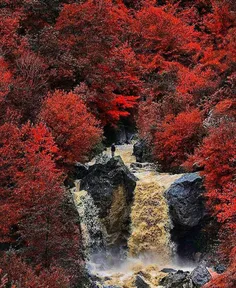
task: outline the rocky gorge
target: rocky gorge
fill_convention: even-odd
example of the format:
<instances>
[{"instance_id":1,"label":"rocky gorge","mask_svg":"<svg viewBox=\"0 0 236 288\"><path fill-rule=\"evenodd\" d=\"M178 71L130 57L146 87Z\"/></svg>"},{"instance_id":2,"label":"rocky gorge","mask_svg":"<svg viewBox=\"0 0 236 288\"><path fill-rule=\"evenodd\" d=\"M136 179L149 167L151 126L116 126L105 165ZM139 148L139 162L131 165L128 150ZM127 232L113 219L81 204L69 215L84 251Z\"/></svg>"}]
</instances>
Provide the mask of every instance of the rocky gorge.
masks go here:
<instances>
[{"instance_id":1,"label":"rocky gorge","mask_svg":"<svg viewBox=\"0 0 236 288\"><path fill-rule=\"evenodd\" d=\"M201 287L211 279L210 263L205 252L207 243L204 239L204 227L210 222L204 204L204 189L201 178L198 173L174 174L162 173L159 167L151 162L147 150L142 151L143 142L135 145L125 144L117 146L116 156L112 159L107 150L85 165L78 163L71 181L71 191L80 219L83 242L84 255L88 277L84 287L123 288L171 287L176 288Z\"/></svg>"}]
</instances>

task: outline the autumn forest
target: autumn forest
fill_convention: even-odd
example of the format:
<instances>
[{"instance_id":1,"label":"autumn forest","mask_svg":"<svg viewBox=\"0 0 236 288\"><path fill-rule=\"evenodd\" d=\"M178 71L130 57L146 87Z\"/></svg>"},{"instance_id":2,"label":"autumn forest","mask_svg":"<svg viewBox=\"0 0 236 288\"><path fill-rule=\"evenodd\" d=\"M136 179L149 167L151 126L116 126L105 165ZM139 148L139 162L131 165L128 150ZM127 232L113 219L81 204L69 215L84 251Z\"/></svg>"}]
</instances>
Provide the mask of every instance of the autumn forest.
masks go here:
<instances>
[{"instance_id":1,"label":"autumn forest","mask_svg":"<svg viewBox=\"0 0 236 288\"><path fill-rule=\"evenodd\" d=\"M198 172L204 180L206 206L213 223L207 229L208 237L215 237L214 252L217 258L226 268L224 272L216 276L204 287L211 288L236 288L236 121L236 4L233 0L26 0L0 0L0 151L1 155L0 196L0 288L54 288L83 287L85 261L82 250L81 228L66 181L76 162L86 163L103 150L109 138L103 131L115 131L124 123L128 124L151 151L153 162L159 164L163 172L173 173Z\"/></svg>"}]
</instances>

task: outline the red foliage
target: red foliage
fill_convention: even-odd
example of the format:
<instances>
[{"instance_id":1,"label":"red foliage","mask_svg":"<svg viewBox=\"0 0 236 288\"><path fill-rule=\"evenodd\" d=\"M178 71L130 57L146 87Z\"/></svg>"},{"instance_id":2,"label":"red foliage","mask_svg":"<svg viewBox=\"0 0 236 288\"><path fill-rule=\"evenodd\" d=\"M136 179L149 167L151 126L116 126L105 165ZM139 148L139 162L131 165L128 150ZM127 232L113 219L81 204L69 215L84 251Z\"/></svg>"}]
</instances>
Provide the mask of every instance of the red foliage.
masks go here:
<instances>
[{"instance_id":1,"label":"red foliage","mask_svg":"<svg viewBox=\"0 0 236 288\"><path fill-rule=\"evenodd\" d=\"M226 125L221 124L219 127L211 129L208 137L205 138L201 147L196 151L194 156L188 161L191 163L197 160L200 166L204 167L204 172L202 172L205 177L205 185L208 191L208 194L210 197L211 204L215 203L214 208L217 214L219 213L224 213L223 210L227 213L231 210L227 208L227 205L233 205L233 199L224 199L224 189L230 190L228 185L232 182L233 186L234 176L236 171L234 163L235 163L235 151L236 139L235 137L236 127L234 123L229 123ZM226 201L226 207L222 210L223 206L216 204L220 201ZM232 198L234 193L232 188ZM227 197L230 197L230 194L227 194ZM222 218L228 219L228 216ZM222 193L222 200L221 197L221 192ZM213 207L210 204L209 207Z\"/></svg>"},{"instance_id":2,"label":"red foliage","mask_svg":"<svg viewBox=\"0 0 236 288\"><path fill-rule=\"evenodd\" d=\"M57 150L51 136L45 126L41 125L31 128L29 124L26 125L19 129L12 124L4 124L1 128L1 166L3 169L3 173L1 173L1 198L4 204L5 205L1 205L1 211L2 227L3 235L8 231L13 224L18 224L17 219L19 219L25 208L34 203L33 195L38 198L45 193L56 193L52 191L57 191L57 198L61 197L62 191L60 187L61 179L61 173L57 170L53 161L53 155ZM9 211L8 216L4 211Z\"/></svg>"},{"instance_id":3,"label":"red foliage","mask_svg":"<svg viewBox=\"0 0 236 288\"><path fill-rule=\"evenodd\" d=\"M73 56L75 61L82 60L82 64L84 68L88 69L87 64L93 65L100 63L103 58L109 55L110 49L121 42L122 33L127 29L126 25L129 23L129 19L126 8L120 2L119 5L113 5L111 0L106 0L99 2L88 0L81 4L77 3L69 4L64 6L57 20L56 28L59 32L59 41L62 51L67 51L69 55ZM95 13L91 13L92 10Z\"/></svg>"},{"instance_id":4,"label":"red foliage","mask_svg":"<svg viewBox=\"0 0 236 288\"><path fill-rule=\"evenodd\" d=\"M137 20L134 24L134 34L137 38L135 40L135 47L138 47L137 51L148 56L152 54L154 57L158 57L162 56L166 60L171 61L171 60L175 61L180 60L184 53L186 62L187 58L200 49L200 45L196 42L196 38L197 34L194 30L192 26L187 25L179 19L175 17L170 13L166 13L164 9L150 6L145 8L136 14Z\"/></svg>"},{"instance_id":5,"label":"red foliage","mask_svg":"<svg viewBox=\"0 0 236 288\"><path fill-rule=\"evenodd\" d=\"M152 143L153 137L155 135L153 135L157 128L158 123L161 121L159 111L160 113L160 104L156 103L149 100L148 101L144 101L140 102L139 107L137 120L137 124L141 138L149 142L147 143Z\"/></svg>"},{"instance_id":6,"label":"red foliage","mask_svg":"<svg viewBox=\"0 0 236 288\"><path fill-rule=\"evenodd\" d=\"M235 12L233 8L231 9L230 5L227 0L219 1L215 0L211 0L212 3L213 13L208 14L205 18L205 24L212 34L217 35L217 37L221 37L226 35L227 34L229 30L235 22Z\"/></svg>"},{"instance_id":7,"label":"red foliage","mask_svg":"<svg viewBox=\"0 0 236 288\"><path fill-rule=\"evenodd\" d=\"M78 95L57 90L53 94L49 94L44 103L41 114L41 117L52 131L52 134L59 148L59 153L63 158L64 162L69 163L73 163L76 161L84 161L91 150L99 141L102 133L98 122L91 113L89 113L85 105Z\"/></svg>"},{"instance_id":8,"label":"red foliage","mask_svg":"<svg viewBox=\"0 0 236 288\"><path fill-rule=\"evenodd\" d=\"M6 274L4 279L3 277L3 284L2 288L8 287L15 288L25 287L30 288L43 288L47 287L58 288L66 288L70 287L69 277L66 274L64 270L58 267L52 267L48 270L40 269L40 272L38 273L29 265L22 261L22 259L14 254L10 254L8 255L2 255L0 261L0 265L4 268L2 273Z\"/></svg>"},{"instance_id":9,"label":"red foliage","mask_svg":"<svg viewBox=\"0 0 236 288\"><path fill-rule=\"evenodd\" d=\"M9 70L8 65L1 56L0 58L0 93L0 105L1 105L5 98L5 97L10 90L9 87L12 81L12 74Z\"/></svg>"},{"instance_id":10,"label":"red foliage","mask_svg":"<svg viewBox=\"0 0 236 288\"><path fill-rule=\"evenodd\" d=\"M79 267L77 262L79 258L79 230L75 223L76 216L69 204L68 196L63 189L63 180L62 173L55 167L54 156L57 150L52 137L47 128L42 123L32 128L28 123L20 129L12 124L5 124L0 128L1 150L1 166L3 170L1 174L1 202L0 215L1 223L0 230L1 242L12 241L25 246L23 255L36 264L41 264L45 267L49 267L51 263L55 262L62 266L66 258L68 258L66 270L73 270L76 278Z\"/></svg>"},{"instance_id":11,"label":"red foliage","mask_svg":"<svg viewBox=\"0 0 236 288\"><path fill-rule=\"evenodd\" d=\"M17 223L19 217L19 213L17 207L18 205L14 198L14 188L16 184L16 179L17 167L20 167L21 165L22 144L20 140L20 132L14 125L6 124L1 127L0 132L1 138L0 136L1 142L0 148L1 156L0 165L2 170L0 174L1 180L1 188L0 192L1 198L0 215L1 223L0 230L0 234L1 242L9 241L9 237L10 227ZM8 214L5 212L8 211Z\"/></svg>"},{"instance_id":12,"label":"red foliage","mask_svg":"<svg viewBox=\"0 0 236 288\"><path fill-rule=\"evenodd\" d=\"M11 117L6 117L7 111L8 113L10 106L9 108L6 104L6 100L7 96L11 90L11 88L10 88L12 84L13 76L9 68L9 67L8 63L4 60L4 58L0 56L0 116L0 123L4 123L5 120L10 118Z\"/></svg>"},{"instance_id":13,"label":"red foliage","mask_svg":"<svg viewBox=\"0 0 236 288\"><path fill-rule=\"evenodd\" d=\"M8 95L7 99L15 109L17 109L23 118L24 123L27 119L35 120L36 116L39 111L42 99L45 93L47 86L48 77L47 66L42 58L31 52L24 51L18 59L16 60L14 74L15 78L13 82L12 81L13 87L12 92Z\"/></svg>"},{"instance_id":14,"label":"red foliage","mask_svg":"<svg viewBox=\"0 0 236 288\"><path fill-rule=\"evenodd\" d=\"M175 117L172 115L167 115L164 120L161 124L158 132L156 132L154 140L155 141L154 156L158 159L165 169L169 167L178 167L187 159L188 155L193 153L195 147L201 142L203 135L203 131L201 114L198 110L194 110L190 112L185 112L181 113Z\"/></svg>"},{"instance_id":15,"label":"red foliage","mask_svg":"<svg viewBox=\"0 0 236 288\"><path fill-rule=\"evenodd\" d=\"M235 196L236 186L235 182L236 170L235 165L236 157L235 159L236 151L236 127L235 123L222 123L219 127L212 128L209 133L209 136L205 138L202 145L188 161L186 166L190 166L194 163L197 162L199 166L205 167L202 173L205 179L204 183L207 190L208 206L212 213L217 217L218 221L222 223L223 227L227 228L221 238L228 238L228 233L232 235L232 231L235 231L236 207ZM235 237L230 237L232 241L228 241L227 247L223 248L222 253L225 249L228 251L236 245Z\"/></svg>"},{"instance_id":16,"label":"red foliage","mask_svg":"<svg viewBox=\"0 0 236 288\"><path fill-rule=\"evenodd\" d=\"M61 66L62 70L58 73L64 74L64 77L76 78L75 74L79 73L84 82L88 85L90 92L94 97L90 97L87 102L95 114L101 119L103 124L117 123L120 118L128 116L130 108L133 108L138 98L140 86L140 79L137 77L138 65L133 51L126 41L128 38L129 32L128 28L130 24L131 20L128 16L128 10L119 0L119 4L113 5L111 0L106 0L98 3L95 1L86 1L82 4L77 3L65 5L59 16L56 24L56 28L59 33L59 48L62 52L66 61L65 65Z\"/></svg>"},{"instance_id":17,"label":"red foliage","mask_svg":"<svg viewBox=\"0 0 236 288\"><path fill-rule=\"evenodd\" d=\"M3 2L3 9L1 6L0 12L0 16L1 20L0 25L0 35L1 47L0 45L1 50L1 54L5 54L8 55L12 53L16 53L16 50L18 46L18 42L20 38L20 37L17 33L17 29L19 28L20 24L19 25L20 19L20 13L18 9L12 9L7 7L5 8Z\"/></svg>"}]
</instances>

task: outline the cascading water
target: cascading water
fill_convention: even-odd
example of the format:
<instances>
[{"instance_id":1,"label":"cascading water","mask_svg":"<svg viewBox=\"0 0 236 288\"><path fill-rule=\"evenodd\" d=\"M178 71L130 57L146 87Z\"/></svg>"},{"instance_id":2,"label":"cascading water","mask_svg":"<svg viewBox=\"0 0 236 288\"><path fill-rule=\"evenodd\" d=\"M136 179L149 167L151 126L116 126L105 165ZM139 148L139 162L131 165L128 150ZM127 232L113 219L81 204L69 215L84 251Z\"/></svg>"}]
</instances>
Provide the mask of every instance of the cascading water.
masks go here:
<instances>
[{"instance_id":1,"label":"cascading water","mask_svg":"<svg viewBox=\"0 0 236 288\"><path fill-rule=\"evenodd\" d=\"M164 194L165 190L182 175L159 174L147 165L148 169L142 168L137 169L133 172L138 179L134 194L134 200L131 209L131 216L130 235L128 241L128 250L124 262L117 258L110 262L109 253L106 246L116 240L117 235L109 232L109 238L104 227L104 220L99 219L98 210L93 201L92 197L85 191L79 191L79 185L74 190L74 198L80 216L84 245L86 252L90 269L90 273L95 274L105 285L117 285L128 288L135 287L135 276L138 272L142 271L149 282L150 287L157 287L159 281L164 275L159 271L164 267L171 264L170 221L168 213L168 208ZM125 201L122 187L118 187L114 194L114 200L110 209L109 218L105 219L109 225L105 224L112 233L112 226L117 225L116 220L120 218L124 212ZM122 145L117 147L116 154L121 156L125 164L130 168L131 164L135 162L135 158L132 154L132 145Z\"/></svg>"},{"instance_id":2,"label":"cascading water","mask_svg":"<svg viewBox=\"0 0 236 288\"><path fill-rule=\"evenodd\" d=\"M156 180L156 176L154 172L142 172L137 175L140 179L137 184L135 191L134 202L131 214L132 232L128 243L130 255L135 256L142 254L147 256L154 255L160 257L162 262L168 262L170 255L170 248L169 241L170 243L169 226L170 226L166 201L163 195L163 187L160 187Z\"/></svg>"},{"instance_id":3,"label":"cascading water","mask_svg":"<svg viewBox=\"0 0 236 288\"><path fill-rule=\"evenodd\" d=\"M98 214L98 210L94 203L92 197L85 190L79 191L77 184L75 189L74 187L72 193L73 191L74 201L78 211L80 218L80 223L82 235L84 250L86 253L86 257L90 260L91 255L96 254L103 250L106 245L104 239L102 226L99 219Z\"/></svg>"}]
</instances>

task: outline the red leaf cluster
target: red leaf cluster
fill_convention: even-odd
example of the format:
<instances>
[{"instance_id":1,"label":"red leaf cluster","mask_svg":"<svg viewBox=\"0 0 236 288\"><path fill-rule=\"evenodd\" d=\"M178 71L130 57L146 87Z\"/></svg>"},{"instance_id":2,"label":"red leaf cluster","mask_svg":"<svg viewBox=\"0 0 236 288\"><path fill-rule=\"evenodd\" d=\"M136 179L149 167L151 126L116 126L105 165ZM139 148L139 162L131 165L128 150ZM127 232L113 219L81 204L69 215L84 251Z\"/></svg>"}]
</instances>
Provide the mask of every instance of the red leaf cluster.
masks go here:
<instances>
[{"instance_id":1,"label":"red leaf cluster","mask_svg":"<svg viewBox=\"0 0 236 288\"><path fill-rule=\"evenodd\" d=\"M79 96L71 92L67 93L62 91L56 90L53 94L49 94L45 101L44 100L42 111L40 115L42 119L51 130L52 134L59 149L59 155L64 158L64 161L68 163L73 163L76 161L82 161L86 160L86 157L93 147L99 142L102 132L99 127L99 123L94 116L89 113L85 105Z\"/></svg>"}]
</instances>

